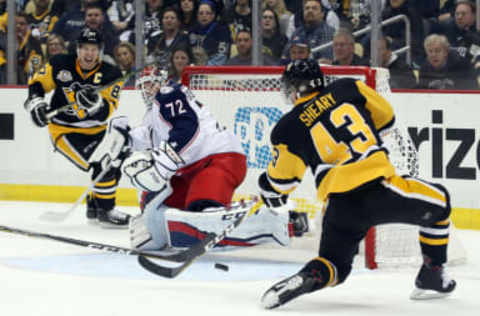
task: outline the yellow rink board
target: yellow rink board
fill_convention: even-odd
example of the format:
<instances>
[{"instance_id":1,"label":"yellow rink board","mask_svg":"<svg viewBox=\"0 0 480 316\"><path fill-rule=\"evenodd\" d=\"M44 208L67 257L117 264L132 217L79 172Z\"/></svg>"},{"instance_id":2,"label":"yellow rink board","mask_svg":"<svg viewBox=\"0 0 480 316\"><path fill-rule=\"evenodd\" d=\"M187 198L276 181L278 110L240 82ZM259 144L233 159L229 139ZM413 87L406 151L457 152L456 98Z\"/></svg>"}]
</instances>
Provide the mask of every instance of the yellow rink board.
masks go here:
<instances>
[{"instance_id":1,"label":"yellow rink board","mask_svg":"<svg viewBox=\"0 0 480 316\"><path fill-rule=\"evenodd\" d=\"M85 187L73 186L62 186L32 185L0 184L0 200L21 201L55 202L64 203L72 203L76 201L86 189ZM456 208L454 206L451 217L453 222L457 228L464 229L471 229L480 230L480 209ZM117 194L117 205L130 206L134 206L138 205L136 189L119 188ZM307 212L312 216L319 204L314 205L309 203L304 199L298 199L296 202L300 209Z\"/></svg>"}]
</instances>

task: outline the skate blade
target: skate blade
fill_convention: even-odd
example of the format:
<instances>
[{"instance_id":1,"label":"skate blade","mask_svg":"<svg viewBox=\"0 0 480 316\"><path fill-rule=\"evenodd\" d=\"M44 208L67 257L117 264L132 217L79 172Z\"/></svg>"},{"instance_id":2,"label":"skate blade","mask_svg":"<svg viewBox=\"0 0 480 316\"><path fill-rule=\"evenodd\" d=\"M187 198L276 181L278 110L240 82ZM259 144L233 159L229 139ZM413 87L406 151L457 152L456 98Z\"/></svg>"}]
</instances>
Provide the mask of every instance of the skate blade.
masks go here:
<instances>
[{"instance_id":1,"label":"skate blade","mask_svg":"<svg viewBox=\"0 0 480 316\"><path fill-rule=\"evenodd\" d=\"M427 300L443 298L447 297L452 293L443 293L432 290L428 290L416 288L411 292L410 298L412 300Z\"/></svg>"}]
</instances>

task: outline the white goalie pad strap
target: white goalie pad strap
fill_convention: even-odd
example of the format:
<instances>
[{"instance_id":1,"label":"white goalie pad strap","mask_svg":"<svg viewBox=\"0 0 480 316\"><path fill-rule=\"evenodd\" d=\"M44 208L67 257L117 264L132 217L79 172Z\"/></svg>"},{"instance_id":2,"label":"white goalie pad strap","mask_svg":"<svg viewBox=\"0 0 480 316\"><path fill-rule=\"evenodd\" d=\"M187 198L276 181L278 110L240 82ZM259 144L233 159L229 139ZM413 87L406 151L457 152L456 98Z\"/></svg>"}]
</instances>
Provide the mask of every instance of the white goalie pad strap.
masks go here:
<instances>
[{"instance_id":1,"label":"white goalie pad strap","mask_svg":"<svg viewBox=\"0 0 480 316\"><path fill-rule=\"evenodd\" d=\"M124 147L128 146L128 140L126 136L119 131L119 129L128 130L128 119L126 116L122 116L111 119L108 125L106 133L104 137L93 153L89 160L89 163L100 163L104 169L113 162L117 160L117 159L124 149Z\"/></svg>"},{"instance_id":2,"label":"white goalie pad strap","mask_svg":"<svg viewBox=\"0 0 480 316\"><path fill-rule=\"evenodd\" d=\"M134 187L140 190L152 192L158 192L166 189L169 184L169 178L165 178L157 168L156 164L154 162L150 151L145 151L143 152L135 152L125 160L122 166L122 172L129 177L130 181Z\"/></svg>"},{"instance_id":3,"label":"white goalie pad strap","mask_svg":"<svg viewBox=\"0 0 480 316\"><path fill-rule=\"evenodd\" d=\"M211 232L219 234L241 214L248 210L243 209L233 210L226 210L223 208L210 209L200 213L183 211L176 209L170 208L165 211L165 218L168 223L171 243L172 247L189 247L197 241L199 236L203 236L207 233ZM213 248L219 250L229 250L233 247L244 246L251 246L266 243L277 243L283 246L287 246L290 242L288 227L289 217L288 212L284 213L278 213L262 207L258 212L247 217L240 226L239 226L226 237L223 242L224 246L220 248Z\"/></svg>"}]
</instances>

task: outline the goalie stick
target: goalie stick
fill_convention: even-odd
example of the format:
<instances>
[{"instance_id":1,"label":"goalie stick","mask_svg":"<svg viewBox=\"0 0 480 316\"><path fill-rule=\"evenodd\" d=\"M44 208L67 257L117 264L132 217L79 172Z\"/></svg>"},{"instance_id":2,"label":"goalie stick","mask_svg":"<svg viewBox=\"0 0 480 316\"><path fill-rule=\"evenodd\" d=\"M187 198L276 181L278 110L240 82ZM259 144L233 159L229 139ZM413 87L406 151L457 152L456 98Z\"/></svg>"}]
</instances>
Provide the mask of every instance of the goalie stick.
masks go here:
<instances>
[{"instance_id":1,"label":"goalie stick","mask_svg":"<svg viewBox=\"0 0 480 316\"><path fill-rule=\"evenodd\" d=\"M154 274L169 278L174 278L182 272L189 266L199 257L211 249L242 223L245 218L251 214L255 213L264 203L260 200L255 199L245 203L248 203L244 206L249 208L240 217L238 217L219 234L210 233L201 241L189 248L188 258L181 265L174 267L163 266L155 263L147 258L147 256L139 255L137 260L142 267Z\"/></svg>"}]
</instances>

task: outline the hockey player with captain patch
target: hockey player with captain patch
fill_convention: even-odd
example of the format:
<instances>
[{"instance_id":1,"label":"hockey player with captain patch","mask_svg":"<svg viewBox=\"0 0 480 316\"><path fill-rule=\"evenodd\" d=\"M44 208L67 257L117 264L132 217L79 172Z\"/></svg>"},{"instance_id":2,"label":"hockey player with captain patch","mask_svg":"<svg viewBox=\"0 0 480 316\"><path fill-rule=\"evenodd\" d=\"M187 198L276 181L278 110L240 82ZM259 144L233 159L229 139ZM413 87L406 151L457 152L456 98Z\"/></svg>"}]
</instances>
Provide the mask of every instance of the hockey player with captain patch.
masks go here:
<instances>
[{"instance_id":1,"label":"hockey player with captain patch","mask_svg":"<svg viewBox=\"0 0 480 316\"><path fill-rule=\"evenodd\" d=\"M122 164L122 172L140 192L142 214L131 219L130 230L132 247L143 250L156 250L189 247L201 240L209 233L220 233L231 223L246 212L245 208L231 202L235 189L243 182L247 170L246 157L239 141L235 135L218 123L208 110L207 106L199 102L187 87L167 80L166 72L154 67L147 67L144 72L137 81L137 89L141 90L147 107L147 111L142 125L130 130L125 118L112 118L110 131L121 130L117 135L128 135L126 142L132 153ZM278 213L265 209L250 216L236 229L216 246L225 249L232 247L251 246L266 242L276 242L286 246L294 233L301 235L305 229L304 217L296 217L296 232L289 212Z\"/></svg>"},{"instance_id":2,"label":"hockey player with captain patch","mask_svg":"<svg viewBox=\"0 0 480 316\"><path fill-rule=\"evenodd\" d=\"M271 135L274 157L267 169L259 178L261 194L266 203L282 204L301 181L307 168L311 169L314 176L319 199L325 202L322 231L318 256L310 261L296 274L273 285L262 297L262 305L268 309L276 308L301 295L343 283L350 273L358 245L372 226L389 223L405 223L419 226L419 242L424 261L417 275L411 299L426 299L446 296L455 289L456 283L447 276L444 265L447 261L447 251L451 209L448 191L441 185L430 183L418 178L397 175L388 157L388 152L383 146L379 135L394 124L394 113L389 103L375 91L360 81L348 78L340 79L325 87L321 69L313 59L292 61L286 68L281 79L284 93L294 104L293 108L281 118L272 131Z\"/></svg>"},{"instance_id":3,"label":"hockey player with captain patch","mask_svg":"<svg viewBox=\"0 0 480 316\"><path fill-rule=\"evenodd\" d=\"M103 169L98 163L88 161L104 137L107 126L107 121L118 106L120 92L123 85L122 74L118 68L102 61L103 39L98 31L85 28L77 42L77 55L56 55L29 80L29 94L25 104L25 109L30 113L34 124L39 127L48 126L51 140L55 148L76 166L83 171L93 169L92 179L96 178ZM115 194L120 175L119 168L112 167L95 185L92 193L87 199L87 217L91 222L98 223L105 227L128 228L129 215L115 210ZM53 90L53 94L49 105L44 99L45 94ZM52 118L47 115L57 110L59 112ZM106 87L98 92L97 87Z\"/></svg>"}]
</instances>

